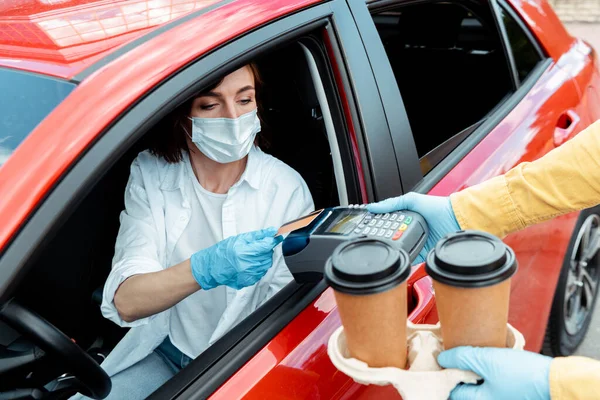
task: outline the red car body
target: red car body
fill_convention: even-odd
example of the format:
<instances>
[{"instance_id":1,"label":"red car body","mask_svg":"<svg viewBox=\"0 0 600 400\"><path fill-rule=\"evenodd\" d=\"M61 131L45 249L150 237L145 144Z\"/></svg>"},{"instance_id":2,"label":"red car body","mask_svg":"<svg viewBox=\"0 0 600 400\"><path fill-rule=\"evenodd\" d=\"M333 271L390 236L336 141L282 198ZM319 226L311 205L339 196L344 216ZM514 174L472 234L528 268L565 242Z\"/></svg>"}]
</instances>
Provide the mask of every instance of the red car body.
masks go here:
<instances>
[{"instance_id":1,"label":"red car body","mask_svg":"<svg viewBox=\"0 0 600 400\"><path fill-rule=\"evenodd\" d=\"M68 0L54 5L35 0L6 0L0 6L0 66L76 81L83 77L74 90L34 129L0 168L0 249L6 248L60 179L94 143L100 134L140 99L171 75L199 57L244 34L278 19L318 4L317 0L242 0L230 2L202 1L173 3L168 11L158 9L143 22L137 15L135 7L151 7L151 2L129 0ZM526 24L552 61L539 79L518 105L428 192L435 195L446 195L503 173L519 163L534 160L563 143L600 117L600 79L593 49L581 40L570 36L545 0L510 0L510 5ZM327 339L340 323L331 289L327 289L286 326L211 395L213 399L318 398L397 398L394 388L359 385L335 369L326 353ZM555 288L578 213L572 213L511 235L505 239L518 255L519 269L511 285L510 322L526 336L526 349L537 351L541 348ZM415 267L409 282L413 302L409 319L414 322L436 323L437 317L430 281L422 266ZM89 24L75 29L64 21L97 14L107 16L91 18ZM170 22L187 17L194 9L208 9L208 11L169 28ZM364 175L356 137L351 137L360 176ZM367 197L364 179L360 183L363 202L375 200ZM85 76L86 68L100 62L101 66ZM135 40L151 32L155 35L138 44ZM348 116L350 107L344 104Z\"/></svg>"}]
</instances>

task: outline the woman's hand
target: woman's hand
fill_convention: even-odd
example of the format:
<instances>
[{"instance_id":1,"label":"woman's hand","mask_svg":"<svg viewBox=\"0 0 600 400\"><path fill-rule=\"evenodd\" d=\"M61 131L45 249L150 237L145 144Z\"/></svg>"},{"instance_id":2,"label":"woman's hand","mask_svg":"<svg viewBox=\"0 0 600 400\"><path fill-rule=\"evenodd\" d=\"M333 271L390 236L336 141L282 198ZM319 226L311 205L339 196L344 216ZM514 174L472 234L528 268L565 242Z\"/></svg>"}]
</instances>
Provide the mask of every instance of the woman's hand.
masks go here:
<instances>
[{"instance_id":1,"label":"woman's hand","mask_svg":"<svg viewBox=\"0 0 600 400\"><path fill-rule=\"evenodd\" d=\"M412 192L402 196L387 199L377 203L372 203L367 206L368 211L374 213L385 213L403 210L413 211L423 216L429 227L429 235L425 245L415 260L416 263L424 262L428 253L443 236L455 232L461 229L456 219L449 197L443 197L423 195Z\"/></svg>"},{"instance_id":2,"label":"woman's hand","mask_svg":"<svg viewBox=\"0 0 600 400\"><path fill-rule=\"evenodd\" d=\"M273 259L273 249L284 239L280 236L274 237L277 231L274 227L230 237L208 248L193 254L191 258L191 267L193 276L203 290L209 290L222 284L238 290L245 287L253 285L261 279L272 265Z\"/></svg>"}]
</instances>

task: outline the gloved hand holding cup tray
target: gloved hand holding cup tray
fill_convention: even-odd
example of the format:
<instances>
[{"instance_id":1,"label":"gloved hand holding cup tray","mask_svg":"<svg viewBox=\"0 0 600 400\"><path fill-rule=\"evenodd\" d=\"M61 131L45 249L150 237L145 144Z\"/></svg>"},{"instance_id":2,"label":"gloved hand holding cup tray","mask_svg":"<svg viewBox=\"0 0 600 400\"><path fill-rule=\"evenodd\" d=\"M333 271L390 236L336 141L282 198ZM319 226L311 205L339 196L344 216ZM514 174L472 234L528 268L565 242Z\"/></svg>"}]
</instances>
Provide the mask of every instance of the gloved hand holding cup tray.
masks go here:
<instances>
[{"instance_id":1,"label":"gloved hand holding cup tray","mask_svg":"<svg viewBox=\"0 0 600 400\"><path fill-rule=\"evenodd\" d=\"M414 325L407 321L407 281L411 265L426 241L428 232L427 224L418 213L404 211L382 214L370 214L363 205L320 210L287 225L293 224L293 229L283 242L283 253L288 267L298 282L317 282L323 278L333 289L342 324L329 338L328 353L334 365L359 383L382 385L392 384L405 399L445 399L458 383L475 383L479 377L469 371L442 369L435 359L440 351L459 346L507 347L523 350L524 337L508 323L510 280L517 268L514 252L499 239L484 232L472 231L459 231L442 238L428 255L425 269L432 279L440 322L436 325Z\"/></svg>"}]
</instances>

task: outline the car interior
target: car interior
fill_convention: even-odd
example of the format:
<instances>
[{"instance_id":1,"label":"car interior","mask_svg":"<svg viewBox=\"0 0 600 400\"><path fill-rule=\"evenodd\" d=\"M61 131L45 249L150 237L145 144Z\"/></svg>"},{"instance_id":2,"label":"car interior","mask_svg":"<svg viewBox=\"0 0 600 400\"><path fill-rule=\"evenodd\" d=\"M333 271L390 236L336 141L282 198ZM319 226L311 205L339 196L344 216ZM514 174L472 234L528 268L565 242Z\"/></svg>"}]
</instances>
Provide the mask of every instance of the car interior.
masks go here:
<instances>
[{"instance_id":1,"label":"car interior","mask_svg":"<svg viewBox=\"0 0 600 400\"><path fill-rule=\"evenodd\" d=\"M508 66L496 28L478 14L461 3L437 2L406 5L374 12L373 19L389 59L402 96L415 141L419 157L423 157L442 144L456 136L467 137L459 134L479 122L512 91L512 86ZM435 157L439 161L442 157Z\"/></svg>"},{"instance_id":2,"label":"car interior","mask_svg":"<svg viewBox=\"0 0 600 400\"><path fill-rule=\"evenodd\" d=\"M421 4L377 13L374 18L398 82L420 157L484 117L511 89L501 50L486 28L465 8L452 4ZM165 133L164 124L158 123L121 157L105 174L78 205L53 237L48 237L43 250L39 252L15 296L19 303L42 316L89 353L96 361L101 362L127 331L102 317L100 307L103 285L110 271L115 241L119 227L119 216L124 207L123 194L128 179L130 165L139 152L146 150L154 137ZM282 160L301 174L310 189L316 209L345 203L339 171L339 163L331 146L332 132L328 128L324 109L306 51L298 42L279 47L256 60L264 83L260 96L263 150ZM38 351L35 346L6 325L0 322L0 394L17 386L35 387L37 382L43 382L59 368L38 357Z\"/></svg>"}]
</instances>

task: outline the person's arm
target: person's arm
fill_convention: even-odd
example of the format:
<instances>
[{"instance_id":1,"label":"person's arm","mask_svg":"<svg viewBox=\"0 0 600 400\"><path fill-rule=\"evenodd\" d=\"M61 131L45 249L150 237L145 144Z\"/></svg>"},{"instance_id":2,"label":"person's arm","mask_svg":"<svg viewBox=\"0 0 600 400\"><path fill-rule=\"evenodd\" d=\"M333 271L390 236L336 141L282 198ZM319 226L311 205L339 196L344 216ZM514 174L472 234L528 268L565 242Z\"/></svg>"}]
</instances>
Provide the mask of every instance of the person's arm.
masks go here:
<instances>
[{"instance_id":1,"label":"person's arm","mask_svg":"<svg viewBox=\"0 0 600 400\"><path fill-rule=\"evenodd\" d=\"M582 357L573 356L556 358L552 361L550 368L550 394L552 400L578 400L599 398L600 394L600 361Z\"/></svg>"},{"instance_id":2,"label":"person's arm","mask_svg":"<svg viewBox=\"0 0 600 400\"><path fill-rule=\"evenodd\" d=\"M125 195L125 210L121 215L121 224L116 243L112 269L105 284L101 309L104 316L121 326L135 326L147 323L152 316L171 307L199 289L208 290L220 285L225 285L237 289L252 285L258 281L272 265L273 248L281 241L281 237L275 238L276 228L270 228L229 237L208 248L200 250L192 255L190 259L169 268L163 268L160 262L158 237L165 232L159 232L153 212L143 181L139 163L136 159L133 164Z\"/></svg>"},{"instance_id":3,"label":"person's arm","mask_svg":"<svg viewBox=\"0 0 600 400\"><path fill-rule=\"evenodd\" d=\"M173 306L201 288L193 276L189 258L181 263L161 271L134 275L125 280L116 291L114 298L114 303L122 319L129 323L161 312Z\"/></svg>"},{"instance_id":4,"label":"person's arm","mask_svg":"<svg viewBox=\"0 0 600 400\"><path fill-rule=\"evenodd\" d=\"M120 215L120 227L115 246L115 255L113 259L113 266L105 285L101 310L105 317L122 326L137 326L147 322L147 318L167 309L201 288L192 275L189 259L171 268L164 268L160 261L158 225L162 225L154 214L145 184L142 169L151 166L153 162L142 155L132 163L129 179L124 194L125 209ZM154 208L163 208L155 204Z\"/></svg>"},{"instance_id":5,"label":"person's arm","mask_svg":"<svg viewBox=\"0 0 600 400\"><path fill-rule=\"evenodd\" d=\"M274 248L282 241L281 237L275 237L276 229L271 227L229 237L205 249L200 250L192 255L190 259L161 271L132 276L121 284L115 295L114 302L122 318L128 322L147 317L168 309L199 289L209 290L221 285L225 285L237 290L253 285L261 279L272 265Z\"/></svg>"},{"instance_id":6,"label":"person's arm","mask_svg":"<svg viewBox=\"0 0 600 400\"><path fill-rule=\"evenodd\" d=\"M535 161L519 164L505 174L450 195L450 199L456 218L462 229L482 230L503 238L510 233L566 213L591 207L600 203L600 121L598 121L561 146Z\"/></svg>"},{"instance_id":7,"label":"person's arm","mask_svg":"<svg viewBox=\"0 0 600 400\"><path fill-rule=\"evenodd\" d=\"M132 164L129 180L124 193L125 209L120 216L120 226L115 246L112 268L104 286L101 310L104 316L121 326L133 327L147 323L151 317L145 319L140 316L150 316L165 309L165 296L174 295L178 298L171 298L168 302L175 302L184 298L182 291L187 289L187 283L182 290L173 288L186 280L186 276L180 276L181 270L168 271L161 263L159 225L164 225L159 218L154 215L144 182L143 168L153 164L141 154ZM176 279L171 275L170 283L163 281L157 288L154 278L163 274L172 275L178 272ZM138 309L137 304L143 302L142 308ZM155 205L154 208L162 208L162 205ZM158 298L158 304L153 303ZM151 312L143 307L149 307ZM131 292L131 288L138 289Z\"/></svg>"}]
</instances>

